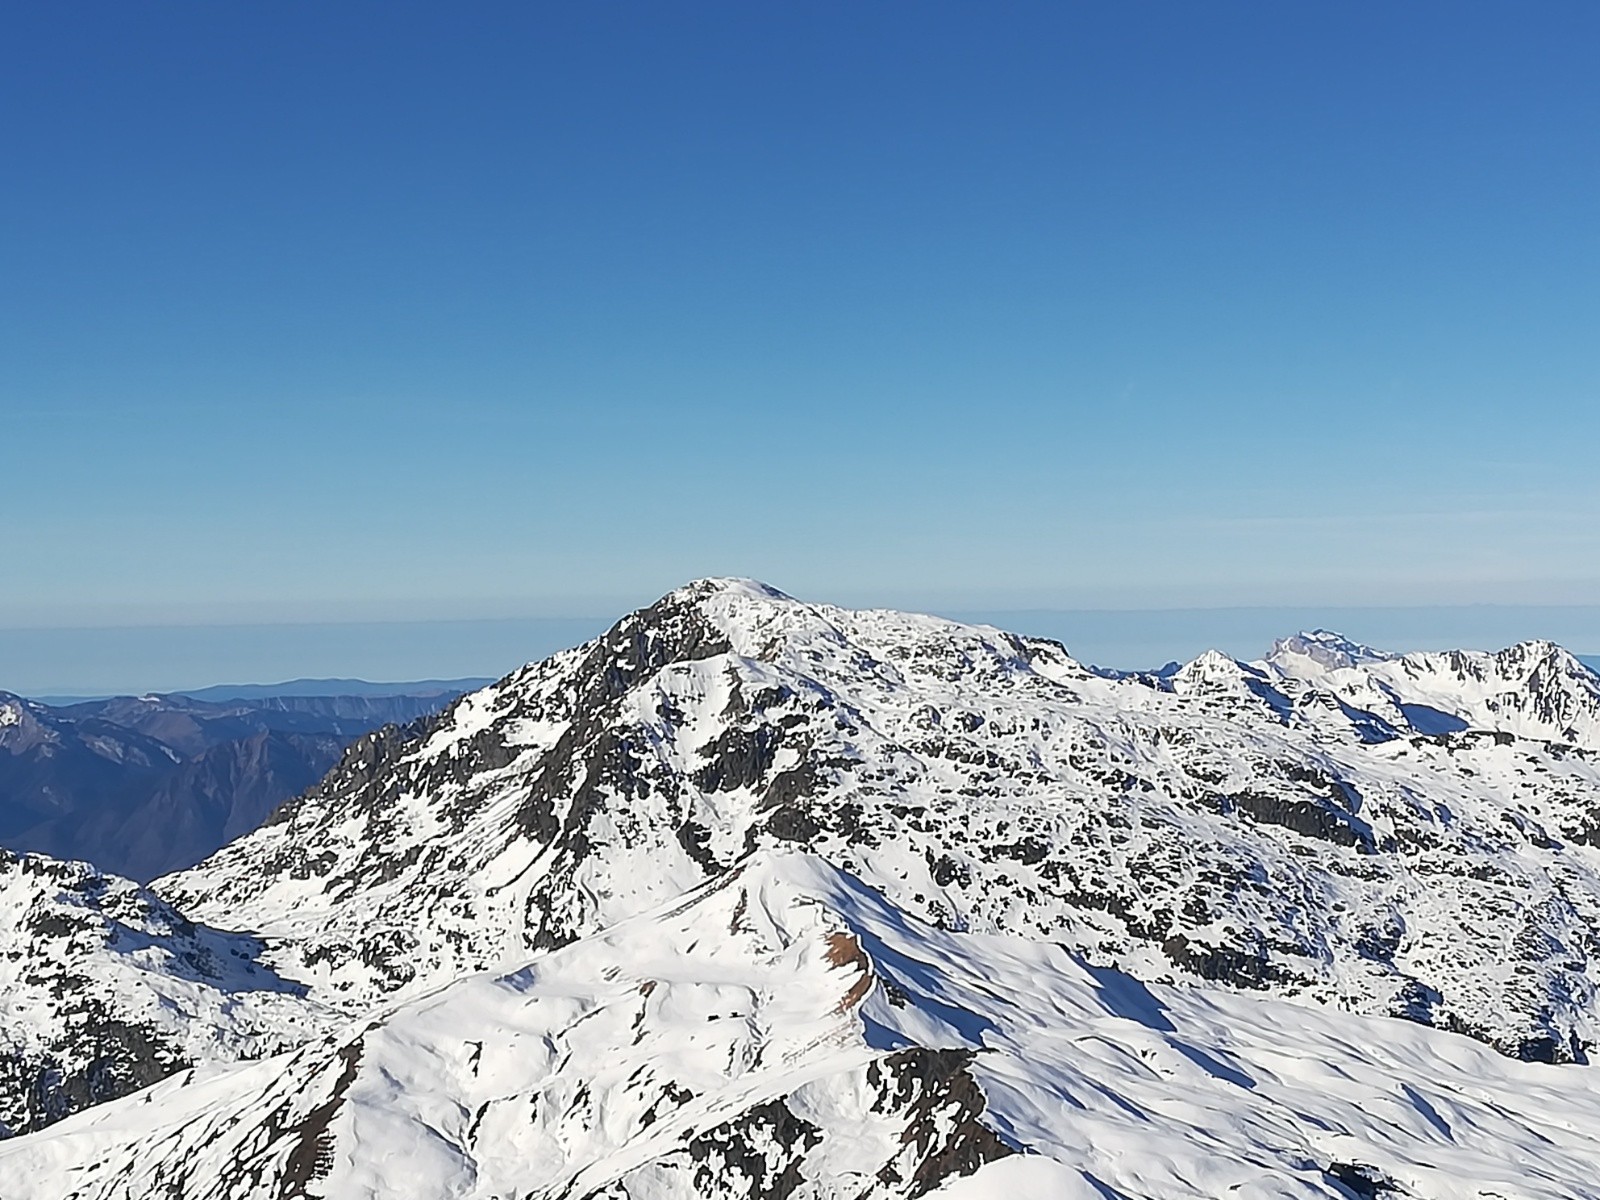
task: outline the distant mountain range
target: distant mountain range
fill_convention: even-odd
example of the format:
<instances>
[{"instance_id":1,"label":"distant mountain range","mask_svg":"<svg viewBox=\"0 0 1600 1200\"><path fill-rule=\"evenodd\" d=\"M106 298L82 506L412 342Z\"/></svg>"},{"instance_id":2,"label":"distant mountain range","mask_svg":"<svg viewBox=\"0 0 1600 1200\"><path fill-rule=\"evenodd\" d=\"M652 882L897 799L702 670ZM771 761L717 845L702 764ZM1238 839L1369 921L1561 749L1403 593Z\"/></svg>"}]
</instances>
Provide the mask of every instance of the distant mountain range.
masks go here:
<instances>
[{"instance_id":1,"label":"distant mountain range","mask_svg":"<svg viewBox=\"0 0 1600 1200\"><path fill-rule=\"evenodd\" d=\"M921 616L805 603L751 581L702 580L622 619L600 639L533 664L424 718L358 737L323 780L200 864L143 887L72 864L0 855L0 1124L0 1196L14 1200L518 1197L522 1200L988 1200L1000 1196L1135 1200L1594 1197L1600 1110L1591 1064L1600 1041L1600 678L1556 644L1532 640L1495 652L1387 653L1320 630L1285 638L1254 663L1211 652L1164 673L1106 673L1073 660L1059 643ZM180 712L137 723L138 702L72 717L59 742L144 771L187 729ZM39 714L2 702L0 720L36 739Z\"/></svg>"},{"instance_id":2,"label":"distant mountain range","mask_svg":"<svg viewBox=\"0 0 1600 1200\"><path fill-rule=\"evenodd\" d=\"M431 681L413 684L364 684L359 681L300 681L276 686L204 689L204 696L146 695L51 705L0 691L0 847L88 861L117 874L142 881L195 863L227 841L252 830L281 803L317 783L354 738L388 724L404 724L442 708L473 681Z\"/></svg>"},{"instance_id":3,"label":"distant mountain range","mask_svg":"<svg viewBox=\"0 0 1600 1200\"><path fill-rule=\"evenodd\" d=\"M227 684L169 692L162 695L217 703L226 701L310 697L410 697L453 696L476 690L494 681L488 677L468 677L459 679L398 682L374 682L357 679L335 678L303 678L272 684ZM34 696L38 702L57 707L121 698L101 695L67 696Z\"/></svg>"}]
</instances>

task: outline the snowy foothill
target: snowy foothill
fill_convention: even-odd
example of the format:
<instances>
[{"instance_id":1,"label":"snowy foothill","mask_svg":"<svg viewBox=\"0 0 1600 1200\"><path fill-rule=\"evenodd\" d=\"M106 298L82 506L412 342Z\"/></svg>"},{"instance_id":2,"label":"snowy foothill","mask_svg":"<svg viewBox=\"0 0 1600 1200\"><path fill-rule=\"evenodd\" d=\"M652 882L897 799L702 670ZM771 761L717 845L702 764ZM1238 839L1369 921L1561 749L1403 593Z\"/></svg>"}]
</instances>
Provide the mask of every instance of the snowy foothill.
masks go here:
<instances>
[{"instance_id":1,"label":"snowy foothill","mask_svg":"<svg viewBox=\"0 0 1600 1200\"><path fill-rule=\"evenodd\" d=\"M1142 983L1041 942L934 929L811 854L761 854L683 898L504 973L466 978L289 1055L219 1073L186 1073L143 1094L75 1116L43 1134L0 1144L0 1193L12 1200L57 1200L67 1179L77 1200L143 1200L179 1178L191 1200L267 1200L315 1177L317 1194L349 1200L744 1197L1042 1196L1170 1200L1380 1195L1433 1199L1569 1200L1596 1195L1592 1165L1600 1159L1600 1087L1587 1067L1519 1063L1467 1039L1401 1021L1340 1014L1282 1001Z\"/></svg>"}]
</instances>

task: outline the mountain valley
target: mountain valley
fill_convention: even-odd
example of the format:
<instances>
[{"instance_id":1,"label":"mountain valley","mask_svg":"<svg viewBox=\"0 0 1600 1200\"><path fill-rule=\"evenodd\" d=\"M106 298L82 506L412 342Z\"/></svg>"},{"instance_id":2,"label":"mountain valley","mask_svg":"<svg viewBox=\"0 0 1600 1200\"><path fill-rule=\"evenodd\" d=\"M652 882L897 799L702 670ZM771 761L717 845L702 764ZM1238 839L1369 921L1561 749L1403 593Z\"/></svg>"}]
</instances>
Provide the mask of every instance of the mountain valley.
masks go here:
<instances>
[{"instance_id":1,"label":"mountain valley","mask_svg":"<svg viewBox=\"0 0 1600 1200\"><path fill-rule=\"evenodd\" d=\"M354 737L388 724L410 721L437 711L460 693L431 687L386 695L303 695L270 691L249 697L203 700L184 695L125 696L53 706L0 691L0 847L91 861L105 869L143 881L195 863L226 842L253 829L280 804L318 782Z\"/></svg>"}]
</instances>

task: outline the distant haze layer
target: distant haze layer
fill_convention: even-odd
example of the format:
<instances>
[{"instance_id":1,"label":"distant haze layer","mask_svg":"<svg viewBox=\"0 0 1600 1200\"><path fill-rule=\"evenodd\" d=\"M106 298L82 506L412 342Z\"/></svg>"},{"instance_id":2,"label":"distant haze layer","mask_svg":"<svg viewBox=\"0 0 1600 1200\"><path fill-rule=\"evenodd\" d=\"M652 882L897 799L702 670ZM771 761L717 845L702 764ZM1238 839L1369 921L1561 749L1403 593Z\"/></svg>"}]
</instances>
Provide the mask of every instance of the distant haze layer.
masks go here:
<instances>
[{"instance_id":1,"label":"distant haze layer","mask_svg":"<svg viewBox=\"0 0 1600 1200\"><path fill-rule=\"evenodd\" d=\"M373 680L499 677L516 667L591 638L607 628L621 611L591 617L307 624L166 626L112 628L0 630L0 689L38 696L190 691L216 684L334 676ZM1548 638L1581 654L1600 655L1600 606L1529 607L1485 606L1384 608L1211 608L1127 611L1097 610L954 611L941 614L1062 641L1080 661L1122 669L1152 668L1214 648L1245 660L1263 655L1274 639L1303 629L1328 627L1375 646L1391 649L1496 648L1530 638Z\"/></svg>"}]
</instances>

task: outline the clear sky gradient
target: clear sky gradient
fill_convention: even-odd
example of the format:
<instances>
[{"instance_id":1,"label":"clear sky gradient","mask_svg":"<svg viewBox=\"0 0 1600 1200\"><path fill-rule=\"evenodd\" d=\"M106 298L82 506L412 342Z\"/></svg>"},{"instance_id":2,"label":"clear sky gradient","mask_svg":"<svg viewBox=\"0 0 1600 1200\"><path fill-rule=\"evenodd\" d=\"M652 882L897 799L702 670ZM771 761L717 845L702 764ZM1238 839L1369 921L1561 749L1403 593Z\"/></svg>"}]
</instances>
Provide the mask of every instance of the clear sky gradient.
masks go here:
<instances>
[{"instance_id":1,"label":"clear sky gradient","mask_svg":"<svg viewBox=\"0 0 1600 1200\"><path fill-rule=\"evenodd\" d=\"M427 654L426 623L606 617L700 574L751 574L809 598L946 610L1595 606L1600 600L1600 213L1600 7L1591 3L665 4L151 3L8 4L0 35L0 628L399 625L366 673L402 676L486 671ZM72 687L155 668L58 636L64 661L0 671L0 687ZM345 674L310 632L299 654L257 661L284 674ZM208 684L249 662L202 654L184 667ZM1485 639L1533 633L1508 616Z\"/></svg>"}]
</instances>

